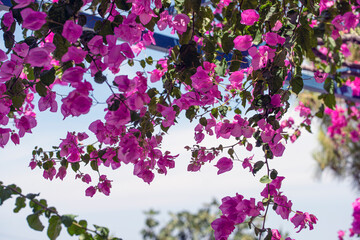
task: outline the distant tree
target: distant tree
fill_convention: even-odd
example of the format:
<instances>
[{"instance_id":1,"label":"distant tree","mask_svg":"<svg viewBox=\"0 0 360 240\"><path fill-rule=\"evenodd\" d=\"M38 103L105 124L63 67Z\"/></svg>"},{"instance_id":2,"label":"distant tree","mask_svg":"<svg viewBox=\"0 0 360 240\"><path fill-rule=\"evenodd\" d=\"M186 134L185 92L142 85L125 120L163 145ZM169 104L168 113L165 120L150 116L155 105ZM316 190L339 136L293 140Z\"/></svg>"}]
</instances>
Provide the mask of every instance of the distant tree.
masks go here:
<instances>
[{"instance_id":1,"label":"distant tree","mask_svg":"<svg viewBox=\"0 0 360 240\"><path fill-rule=\"evenodd\" d=\"M214 199L210 204L206 204L194 214L188 211L183 211L175 213L169 213L171 219L165 223L161 223L157 218L159 212L152 210L145 212L146 217L145 223L145 227L141 232L142 236L144 240L214 240L214 231L210 225L215 219L221 215L221 213L218 209L219 203ZM249 230L249 225L253 228L259 228L260 221L249 223L245 223L238 225L228 239L239 240L256 240L256 237L253 231Z\"/></svg>"}]
</instances>

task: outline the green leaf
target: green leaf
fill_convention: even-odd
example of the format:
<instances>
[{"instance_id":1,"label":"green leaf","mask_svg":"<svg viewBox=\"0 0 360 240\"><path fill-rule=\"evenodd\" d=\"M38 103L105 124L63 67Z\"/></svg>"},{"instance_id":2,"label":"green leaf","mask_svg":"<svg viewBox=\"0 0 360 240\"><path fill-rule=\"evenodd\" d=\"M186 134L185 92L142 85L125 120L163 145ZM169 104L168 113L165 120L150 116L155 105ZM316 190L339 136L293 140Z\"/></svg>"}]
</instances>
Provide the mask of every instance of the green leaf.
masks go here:
<instances>
[{"instance_id":1,"label":"green leaf","mask_svg":"<svg viewBox=\"0 0 360 240\"><path fill-rule=\"evenodd\" d=\"M43 165L44 170L48 170L54 166L54 162L52 161L46 161Z\"/></svg>"},{"instance_id":2,"label":"green leaf","mask_svg":"<svg viewBox=\"0 0 360 240\"><path fill-rule=\"evenodd\" d=\"M13 33L10 31L8 31L3 34L4 44L5 42L5 47L10 50L11 50L11 49L14 45L15 41L15 37Z\"/></svg>"},{"instance_id":3,"label":"green leaf","mask_svg":"<svg viewBox=\"0 0 360 240\"><path fill-rule=\"evenodd\" d=\"M150 56L145 59L145 60L147 64L152 65L153 63L153 58Z\"/></svg>"},{"instance_id":4,"label":"green leaf","mask_svg":"<svg viewBox=\"0 0 360 240\"><path fill-rule=\"evenodd\" d=\"M97 225L93 225L95 228L97 232L99 232L102 237L108 237L109 233L109 229L105 227L102 227Z\"/></svg>"},{"instance_id":5,"label":"green leaf","mask_svg":"<svg viewBox=\"0 0 360 240\"><path fill-rule=\"evenodd\" d=\"M335 105L336 105L336 101L335 96L334 94L326 94L324 100L325 105L328 107L332 109L334 109Z\"/></svg>"},{"instance_id":6,"label":"green leaf","mask_svg":"<svg viewBox=\"0 0 360 240\"><path fill-rule=\"evenodd\" d=\"M81 220L76 224L72 223L72 225L67 229L68 233L72 236L74 235L78 235L82 234L86 232L85 228L87 227L87 222L85 220ZM81 226L83 227L80 227Z\"/></svg>"},{"instance_id":7,"label":"green leaf","mask_svg":"<svg viewBox=\"0 0 360 240\"><path fill-rule=\"evenodd\" d=\"M36 88L37 93L42 97L46 97L47 93L47 89L45 85L41 82L37 82L36 85L35 90Z\"/></svg>"},{"instance_id":8,"label":"green leaf","mask_svg":"<svg viewBox=\"0 0 360 240\"><path fill-rule=\"evenodd\" d=\"M253 41L254 44L257 45L261 43L262 42L262 38L263 34L261 30L260 29L256 31L256 33L255 37Z\"/></svg>"},{"instance_id":9,"label":"green leaf","mask_svg":"<svg viewBox=\"0 0 360 240\"><path fill-rule=\"evenodd\" d=\"M267 229L268 234L267 235L264 239L265 240L271 240L272 238L272 233L271 229Z\"/></svg>"},{"instance_id":10,"label":"green leaf","mask_svg":"<svg viewBox=\"0 0 360 240\"><path fill-rule=\"evenodd\" d=\"M26 195L26 198L30 200L33 200L34 198L39 196L40 194L41 193L36 194L30 193Z\"/></svg>"},{"instance_id":11,"label":"green leaf","mask_svg":"<svg viewBox=\"0 0 360 240\"><path fill-rule=\"evenodd\" d=\"M44 70L44 71L40 73L40 81L47 86L49 86L54 82L55 78L55 71L54 67L49 70Z\"/></svg>"},{"instance_id":12,"label":"green leaf","mask_svg":"<svg viewBox=\"0 0 360 240\"><path fill-rule=\"evenodd\" d=\"M248 0L246 1L242 1L241 4L242 2L241 8L242 10L251 9L256 9L259 5L258 1L256 0Z\"/></svg>"},{"instance_id":13,"label":"green leaf","mask_svg":"<svg viewBox=\"0 0 360 240\"><path fill-rule=\"evenodd\" d=\"M57 34L57 33L54 35L53 42L56 47L56 48L53 53L53 57L57 60L61 60L62 56L68 51L68 46L69 48L70 44L61 34Z\"/></svg>"},{"instance_id":14,"label":"green leaf","mask_svg":"<svg viewBox=\"0 0 360 240\"><path fill-rule=\"evenodd\" d=\"M15 204L16 207L15 207L13 211L15 212L13 213L18 213L21 209L26 207L25 201L27 200L23 197L19 196L20 197L17 197Z\"/></svg>"},{"instance_id":15,"label":"green leaf","mask_svg":"<svg viewBox=\"0 0 360 240\"><path fill-rule=\"evenodd\" d=\"M89 153L89 154L94 151L96 150L94 146L92 145L88 145L87 148L87 153Z\"/></svg>"},{"instance_id":16,"label":"green leaf","mask_svg":"<svg viewBox=\"0 0 360 240\"><path fill-rule=\"evenodd\" d=\"M66 227L70 227L73 223L75 219L78 216L74 215L69 214L61 216L61 221Z\"/></svg>"},{"instance_id":17,"label":"green leaf","mask_svg":"<svg viewBox=\"0 0 360 240\"><path fill-rule=\"evenodd\" d=\"M98 168L97 161L91 161L90 165L91 167L94 171L98 171Z\"/></svg>"},{"instance_id":18,"label":"green leaf","mask_svg":"<svg viewBox=\"0 0 360 240\"><path fill-rule=\"evenodd\" d=\"M324 104L322 104L319 109L317 113L315 115L319 118L323 118L324 114Z\"/></svg>"},{"instance_id":19,"label":"green leaf","mask_svg":"<svg viewBox=\"0 0 360 240\"><path fill-rule=\"evenodd\" d=\"M80 165L79 162L74 162L76 163L71 163L71 168L72 168L74 172L76 172L80 169Z\"/></svg>"},{"instance_id":20,"label":"green leaf","mask_svg":"<svg viewBox=\"0 0 360 240\"><path fill-rule=\"evenodd\" d=\"M134 66L134 61L131 59L128 60L128 64L130 67Z\"/></svg>"},{"instance_id":21,"label":"green leaf","mask_svg":"<svg viewBox=\"0 0 360 240\"><path fill-rule=\"evenodd\" d=\"M335 87L334 80L330 78L326 78L324 85L324 89L330 94L334 94Z\"/></svg>"},{"instance_id":22,"label":"green leaf","mask_svg":"<svg viewBox=\"0 0 360 240\"><path fill-rule=\"evenodd\" d=\"M101 84L105 82L107 80L106 75L105 77L101 71L98 71L95 75L94 77L94 81L99 84Z\"/></svg>"},{"instance_id":23,"label":"green leaf","mask_svg":"<svg viewBox=\"0 0 360 240\"><path fill-rule=\"evenodd\" d=\"M234 151L234 150L235 149L231 148L228 150L228 154L232 157L230 158L235 158L233 157Z\"/></svg>"},{"instance_id":24,"label":"green leaf","mask_svg":"<svg viewBox=\"0 0 360 240\"><path fill-rule=\"evenodd\" d=\"M211 110L211 114L215 117L213 118L217 118L219 113L218 112L218 108L214 108Z\"/></svg>"},{"instance_id":25,"label":"green leaf","mask_svg":"<svg viewBox=\"0 0 360 240\"><path fill-rule=\"evenodd\" d=\"M2 205L4 201L10 198L11 198L12 192L10 189L1 187L0 190L0 205Z\"/></svg>"},{"instance_id":26,"label":"green leaf","mask_svg":"<svg viewBox=\"0 0 360 240\"><path fill-rule=\"evenodd\" d=\"M259 161L255 163L253 169L253 174L256 174L260 169L261 171L261 169L265 163L266 162L260 161Z\"/></svg>"},{"instance_id":27,"label":"green leaf","mask_svg":"<svg viewBox=\"0 0 360 240\"><path fill-rule=\"evenodd\" d=\"M220 113L222 116L226 116L228 109L228 107L226 106L220 106L218 109Z\"/></svg>"},{"instance_id":28,"label":"green leaf","mask_svg":"<svg viewBox=\"0 0 360 240\"><path fill-rule=\"evenodd\" d=\"M228 54L234 47L234 37L229 34L231 33L225 33L223 37L221 39L221 44L224 51L224 53Z\"/></svg>"},{"instance_id":29,"label":"green leaf","mask_svg":"<svg viewBox=\"0 0 360 240\"><path fill-rule=\"evenodd\" d=\"M303 88L304 85L302 77L298 76L295 76L295 77L291 79L290 84L292 87L292 91L297 94L299 94Z\"/></svg>"},{"instance_id":30,"label":"green leaf","mask_svg":"<svg viewBox=\"0 0 360 240\"><path fill-rule=\"evenodd\" d=\"M273 180L276 179L276 178L278 174L277 170L273 169L270 174L270 178Z\"/></svg>"},{"instance_id":31,"label":"green leaf","mask_svg":"<svg viewBox=\"0 0 360 240\"><path fill-rule=\"evenodd\" d=\"M313 54L312 48L316 46L317 42L316 38L314 34L314 30L311 28L303 17L300 17L302 25L296 29L297 36L296 41L302 48L304 55L313 60L315 57L314 52Z\"/></svg>"},{"instance_id":32,"label":"green leaf","mask_svg":"<svg viewBox=\"0 0 360 240\"><path fill-rule=\"evenodd\" d=\"M131 3L127 3L127 1L125 0L115 0L116 7L122 10L128 11L130 10L132 5Z\"/></svg>"},{"instance_id":33,"label":"green leaf","mask_svg":"<svg viewBox=\"0 0 360 240\"><path fill-rule=\"evenodd\" d=\"M110 21L108 20L100 21L100 20L96 22L94 27L94 31L100 35L104 37L106 37L108 35L113 35L114 33L113 28Z\"/></svg>"},{"instance_id":34,"label":"green leaf","mask_svg":"<svg viewBox=\"0 0 360 240\"><path fill-rule=\"evenodd\" d=\"M31 228L37 231L43 231L44 227L39 218L39 214L37 213L33 213L35 214L28 215L26 219L27 219L28 224L30 227Z\"/></svg>"},{"instance_id":35,"label":"green leaf","mask_svg":"<svg viewBox=\"0 0 360 240\"><path fill-rule=\"evenodd\" d=\"M200 118L199 123L203 126L207 126L207 119L205 117L201 117L203 118Z\"/></svg>"},{"instance_id":36,"label":"green leaf","mask_svg":"<svg viewBox=\"0 0 360 240\"><path fill-rule=\"evenodd\" d=\"M59 216L53 215L49 220L49 224L47 232L47 236L52 240L55 240L60 234L62 228L61 225L61 221Z\"/></svg>"},{"instance_id":37,"label":"green leaf","mask_svg":"<svg viewBox=\"0 0 360 240\"><path fill-rule=\"evenodd\" d=\"M21 108L24 102L26 95L24 95L20 94L22 95L17 95L13 97L12 98L12 103L14 108L17 109Z\"/></svg>"},{"instance_id":38,"label":"green leaf","mask_svg":"<svg viewBox=\"0 0 360 240\"><path fill-rule=\"evenodd\" d=\"M261 177L260 182L266 184L273 182L272 181L269 177L268 175L263 175L265 176Z\"/></svg>"},{"instance_id":39,"label":"green leaf","mask_svg":"<svg viewBox=\"0 0 360 240\"><path fill-rule=\"evenodd\" d=\"M241 114L241 110L238 108L237 108L233 111L237 114Z\"/></svg>"},{"instance_id":40,"label":"green leaf","mask_svg":"<svg viewBox=\"0 0 360 240\"><path fill-rule=\"evenodd\" d=\"M108 6L110 2L110 0L101 0L101 2L98 8L98 12L101 17L104 18L105 16L106 11L108 8Z\"/></svg>"},{"instance_id":41,"label":"green leaf","mask_svg":"<svg viewBox=\"0 0 360 240\"><path fill-rule=\"evenodd\" d=\"M219 76L224 76L226 72L227 68L227 62L224 57L221 61L218 61L218 60L214 63L216 64L215 71Z\"/></svg>"},{"instance_id":42,"label":"green leaf","mask_svg":"<svg viewBox=\"0 0 360 240\"><path fill-rule=\"evenodd\" d=\"M196 115L196 111L197 113L195 106L190 106L186 111L185 116L186 114L187 119L188 118L191 122Z\"/></svg>"},{"instance_id":43,"label":"green leaf","mask_svg":"<svg viewBox=\"0 0 360 240\"><path fill-rule=\"evenodd\" d=\"M212 12L211 8L207 7L201 7L200 10L200 12L197 12L195 20L195 26L198 30L199 32L204 33L209 30L212 26L211 24L214 18L213 12Z\"/></svg>"}]
</instances>

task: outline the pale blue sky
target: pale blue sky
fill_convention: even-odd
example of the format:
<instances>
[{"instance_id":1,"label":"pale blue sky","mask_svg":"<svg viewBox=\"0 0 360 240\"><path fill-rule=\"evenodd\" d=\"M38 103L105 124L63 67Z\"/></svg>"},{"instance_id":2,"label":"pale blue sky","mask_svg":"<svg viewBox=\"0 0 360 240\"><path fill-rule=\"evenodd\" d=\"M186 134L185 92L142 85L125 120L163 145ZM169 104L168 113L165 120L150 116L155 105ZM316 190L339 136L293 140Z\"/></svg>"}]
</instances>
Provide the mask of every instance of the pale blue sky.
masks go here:
<instances>
[{"instance_id":1,"label":"pale blue sky","mask_svg":"<svg viewBox=\"0 0 360 240\"><path fill-rule=\"evenodd\" d=\"M86 185L73 179L74 175L71 171L63 182L57 179L51 182L43 179L40 169L32 171L27 167L31 156L31 150L35 144L43 147L56 145L65 134L66 129L71 128L71 130L86 129L89 117L61 121L58 116L53 118L51 113L46 113L38 116L38 126L32 135L27 135L22 141L22 145L14 148L11 144L0 152L0 177L6 183L15 183L22 187L24 192L41 192L41 196L48 200L49 204L57 207L60 213L69 214L76 214L92 223L109 227L111 232L124 239L140 239L139 231L144 225L144 218L143 211L153 208L162 212L161 219L165 220L168 211L192 210L194 211L213 198L220 199L225 196L233 196L237 193L241 194L248 198L254 197L260 201L259 193L265 186L257 181L261 174L259 173L256 180L247 170L243 170L239 163L231 172L216 176L217 169L213 166L216 162L204 166L199 173L190 173L185 170L191 156L182 147L193 142L193 125L187 125L183 124L171 130L164 140L164 149L170 149L174 153L182 153L176 161L176 168L169 171L167 176L156 176L154 181L150 186L140 179L132 175L132 166L123 166L116 171L109 171L109 175L113 182L112 194L108 197L97 193L94 198L85 197L84 192ZM294 233L292 223L282 221L279 216L272 214L267 223L269 227L281 228L290 232L292 237L298 240L327 239L337 239L336 232L340 229L346 229L350 226L352 213L351 204L357 196L347 181L339 182L326 173L321 181L314 179L315 169L315 163L311 156L311 152L317 147L316 136L304 132L300 139L294 144L289 144L283 157L271 161L271 167L277 169L280 175L286 176L282 189L287 196L292 200L294 209L314 213L320 220L313 231L304 230L298 234ZM23 210L18 214L11 213L14 204L11 199L0 208L0 239L46 239L46 233L39 233L29 229L26 222L26 213L30 210ZM205 144L220 144L214 139L206 140ZM250 155L243 150L238 152L244 157ZM262 153L258 152L254 159L261 159ZM69 239L68 234L62 234L61 239Z\"/></svg>"}]
</instances>

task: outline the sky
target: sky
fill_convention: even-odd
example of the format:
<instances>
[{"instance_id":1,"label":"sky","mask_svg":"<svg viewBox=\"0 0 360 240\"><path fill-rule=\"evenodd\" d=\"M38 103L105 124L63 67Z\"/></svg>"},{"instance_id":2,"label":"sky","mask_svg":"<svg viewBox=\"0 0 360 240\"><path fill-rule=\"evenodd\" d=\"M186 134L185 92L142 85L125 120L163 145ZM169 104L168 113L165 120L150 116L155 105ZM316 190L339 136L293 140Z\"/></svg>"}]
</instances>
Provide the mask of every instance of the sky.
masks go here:
<instances>
[{"instance_id":1,"label":"sky","mask_svg":"<svg viewBox=\"0 0 360 240\"><path fill-rule=\"evenodd\" d=\"M95 120L100 117L99 111L93 111L87 117L73 118L62 121L59 114L48 113L38 115L38 126L33 130L33 134L28 134L22 139L20 146L15 146L11 143L0 152L0 179L6 184L16 183L22 188L24 193L41 193L41 197L45 198L50 206L55 206L61 214L72 214L79 215L78 220L85 219L90 223L108 227L115 236L132 240L141 239L140 231L144 226L145 218L143 212L151 208L162 212L160 219L163 223L168 218L167 213L185 210L194 211L215 198L219 200L226 196L234 196L237 192L247 198L253 197L260 201L260 193L265 186L258 181L264 172L258 173L255 179L252 174L242 168L240 163L234 165L234 170L220 175L216 174L215 162L205 165L200 172L194 173L187 172L186 168L191 156L184 148L185 145L194 144L193 135L194 124L188 124L184 121L172 129L163 141L163 149L167 149L174 153L181 153L176 162L176 167L168 172L167 176L157 175L152 183L148 185L132 174L132 166L125 165L114 171L109 171L109 178L113 180L112 194L108 197L97 193L93 198L85 197L86 184L74 180L74 175L70 170L64 181L58 179L49 181L42 178L42 172L37 169L32 171L28 166L31 156L31 151L35 145L42 146L45 150L59 143L59 139L65 136L67 130L85 131L90 119ZM316 239L337 239L337 231L341 229L348 229L351 223L351 216L352 212L351 203L356 199L357 194L348 181L339 181L326 172L320 179L316 174L316 165L310 154L317 148L316 134L303 133L298 141L293 144L289 144L283 157L271 160L270 167L278 170L280 176L287 177L283 182L282 190L287 197L292 200L294 209L312 213L318 217L319 221L314 230L310 231L306 229L296 235L291 222L283 221L278 215L270 214L266 227L279 228L289 232L291 237L298 240L303 239L309 240ZM18 214L13 214L14 200L8 200L0 208L0 239L46 239L46 233L35 232L27 226L26 217L30 213L30 209L24 209ZM216 146L220 143L216 138L205 139L204 145ZM238 154L245 157L250 155L243 149L238 149ZM254 160L261 160L262 154L258 151L255 155ZM64 231L59 239L69 239L68 234ZM291 115L295 114L293 110Z\"/></svg>"}]
</instances>

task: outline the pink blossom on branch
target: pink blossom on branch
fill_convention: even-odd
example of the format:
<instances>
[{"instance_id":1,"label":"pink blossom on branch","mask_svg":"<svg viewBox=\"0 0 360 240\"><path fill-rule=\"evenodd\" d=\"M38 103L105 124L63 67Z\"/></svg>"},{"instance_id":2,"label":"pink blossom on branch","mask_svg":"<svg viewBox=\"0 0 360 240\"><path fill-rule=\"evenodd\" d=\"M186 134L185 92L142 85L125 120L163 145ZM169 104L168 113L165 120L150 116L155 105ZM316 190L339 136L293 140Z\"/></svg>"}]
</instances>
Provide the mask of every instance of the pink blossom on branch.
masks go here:
<instances>
[{"instance_id":1,"label":"pink blossom on branch","mask_svg":"<svg viewBox=\"0 0 360 240\"><path fill-rule=\"evenodd\" d=\"M92 186L91 186L87 188L85 192L85 195L91 197L93 197L94 196L96 192L96 188Z\"/></svg>"},{"instance_id":2,"label":"pink blossom on branch","mask_svg":"<svg viewBox=\"0 0 360 240\"><path fill-rule=\"evenodd\" d=\"M315 72L314 75L315 81L318 83L323 83L325 81L329 74L328 73L320 72L319 70Z\"/></svg>"},{"instance_id":3,"label":"pink blossom on branch","mask_svg":"<svg viewBox=\"0 0 360 240\"><path fill-rule=\"evenodd\" d=\"M25 60L28 63L32 66L35 67L42 67L50 65L51 58L49 54L51 53L47 50L48 49L38 47L30 50L28 55Z\"/></svg>"},{"instance_id":4,"label":"pink blossom on branch","mask_svg":"<svg viewBox=\"0 0 360 240\"><path fill-rule=\"evenodd\" d=\"M220 159L219 160L215 166L216 167L219 169L217 173L218 175L231 170L233 167L233 161L230 159L226 157L224 157Z\"/></svg>"},{"instance_id":5,"label":"pink blossom on branch","mask_svg":"<svg viewBox=\"0 0 360 240\"><path fill-rule=\"evenodd\" d=\"M69 116L79 116L82 114L86 114L89 112L92 105L92 99L86 94L82 93L77 90L75 90L71 92L70 93L67 97L62 99L63 105L62 103L61 110L62 115L63 113L64 119Z\"/></svg>"},{"instance_id":6,"label":"pink blossom on branch","mask_svg":"<svg viewBox=\"0 0 360 240\"><path fill-rule=\"evenodd\" d=\"M22 137L26 134L24 133L32 133L31 130L32 128L36 127L37 123L36 118L30 115L25 115L18 119L15 120L16 126L19 130L19 136Z\"/></svg>"},{"instance_id":7,"label":"pink blossom on branch","mask_svg":"<svg viewBox=\"0 0 360 240\"><path fill-rule=\"evenodd\" d=\"M241 36L237 36L234 40L234 47L240 51L245 51L249 49L252 45L252 41L253 41L252 37L249 35L245 35Z\"/></svg>"},{"instance_id":8,"label":"pink blossom on branch","mask_svg":"<svg viewBox=\"0 0 360 240\"><path fill-rule=\"evenodd\" d=\"M246 9L248 10L244 10L241 14L241 19L240 23L246 25L250 26L254 24L254 23L258 21L260 16L259 15L254 9Z\"/></svg>"},{"instance_id":9,"label":"pink blossom on branch","mask_svg":"<svg viewBox=\"0 0 360 240\"><path fill-rule=\"evenodd\" d=\"M87 51L84 51L83 49L73 46L72 46L68 48L68 52L64 54L61 60L62 62L73 61L77 64L78 64L83 62L86 55L87 55Z\"/></svg>"},{"instance_id":10,"label":"pink blossom on branch","mask_svg":"<svg viewBox=\"0 0 360 240\"><path fill-rule=\"evenodd\" d=\"M87 70L79 66L75 66L77 67L72 67L67 69L63 72L61 80L68 83L74 83L81 82L83 78L83 75L86 71Z\"/></svg>"},{"instance_id":11,"label":"pink blossom on branch","mask_svg":"<svg viewBox=\"0 0 360 240\"><path fill-rule=\"evenodd\" d=\"M78 25L71 20L69 20L65 22L63 29L62 36L66 39L71 43L77 42L78 37L79 39L82 33L82 27L79 25Z\"/></svg>"},{"instance_id":12,"label":"pink blossom on branch","mask_svg":"<svg viewBox=\"0 0 360 240\"><path fill-rule=\"evenodd\" d=\"M307 224L309 226L310 230L313 230L313 224L316 224L317 220L317 218L313 215L306 212L304 213L300 211L297 211L294 216L289 220L294 224L295 228L300 227L298 231L296 232L300 232Z\"/></svg>"},{"instance_id":13,"label":"pink blossom on branch","mask_svg":"<svg viewBox=\"0 0 360 240\"><path fill-rule=\"evenodd\" d=\"M10 135L11 129L7 128L6 129L0 128L0 147L3 148L4 148L4 147L8 142L10 138Z\"/></svg>"},{"instance_id":14,"label":"pink blossom on branch","mask_svg":"<svg viewBox=\"0 0 360 240\"><path fill-rule=\"evenodd\" d=\"M272 32L268 32L264 35L263 36L264 40L268 45L272 46L276 46L278 44L283 45L285 41L285 38L280 36L276 33Z\"/></svg>"},{"instance_id":15,"label":"pink blossom on branch","mask_svg":"<svg viewBox=\"0 0 360 240\"><path fill-rule=\"evenodd\" d=\"M50 108L50 112L56 112L58 108L58 105L55 99L56 97L56 93L51 91L49 91L47 95L45 97L41 97L38 103L38 106L40 111L44 111L49 108Z\"/></svg>"},{"instance_id":16,"label":"pink blossom on branch","mask_svg":"<svg viewBox=\"0 0 360 240\"><path fill-rule=\"evenodd\" d=\"M235 229L234 224L233 222L226 217L225 216L221 216L221 217L215 220L211 223L211 227L214 229L215 233L215 239L218 240L226 240L233 231Z\"/></svg>"},{"instance_id":17,"label":"pink blossom on branch","mask_svg":"<svg viewBox=\"0 0 360 240\"><path fill-rule=\"evenodd\" d=\"M46 20L47 14L43 12L39 12L35 11L30 8L27 8L21 11L21 15L23 20L22 27L31 30L39 30L46 22Z\"/></svg>"},{"instance_id":18,"label":"pink blossom on branch","mask_svg":"<svg viewBox=\"0 0 360 240\"><path fill-rule=\"evenodd\" d=\"M190 18L187 15L183 14L177 14L174 18L172 25L175 31L176 30L180 35L183 34L185 31L186 33L188 23L190 22Z\"/></svg>"},{"instance_id":19,"label":"pink blossom on branch","mask_svg":"<svg viewBox=\"0 0 360 240\"><path fill-rule=\"evenodd\" d=\"M7 26L7 30L9 30L9 29L13 23L14 21L13 15L11 11L9 12L8 12L3 15L3 19L2 22L3 23L6 28Z\"/></svg>"}]
</instances>

